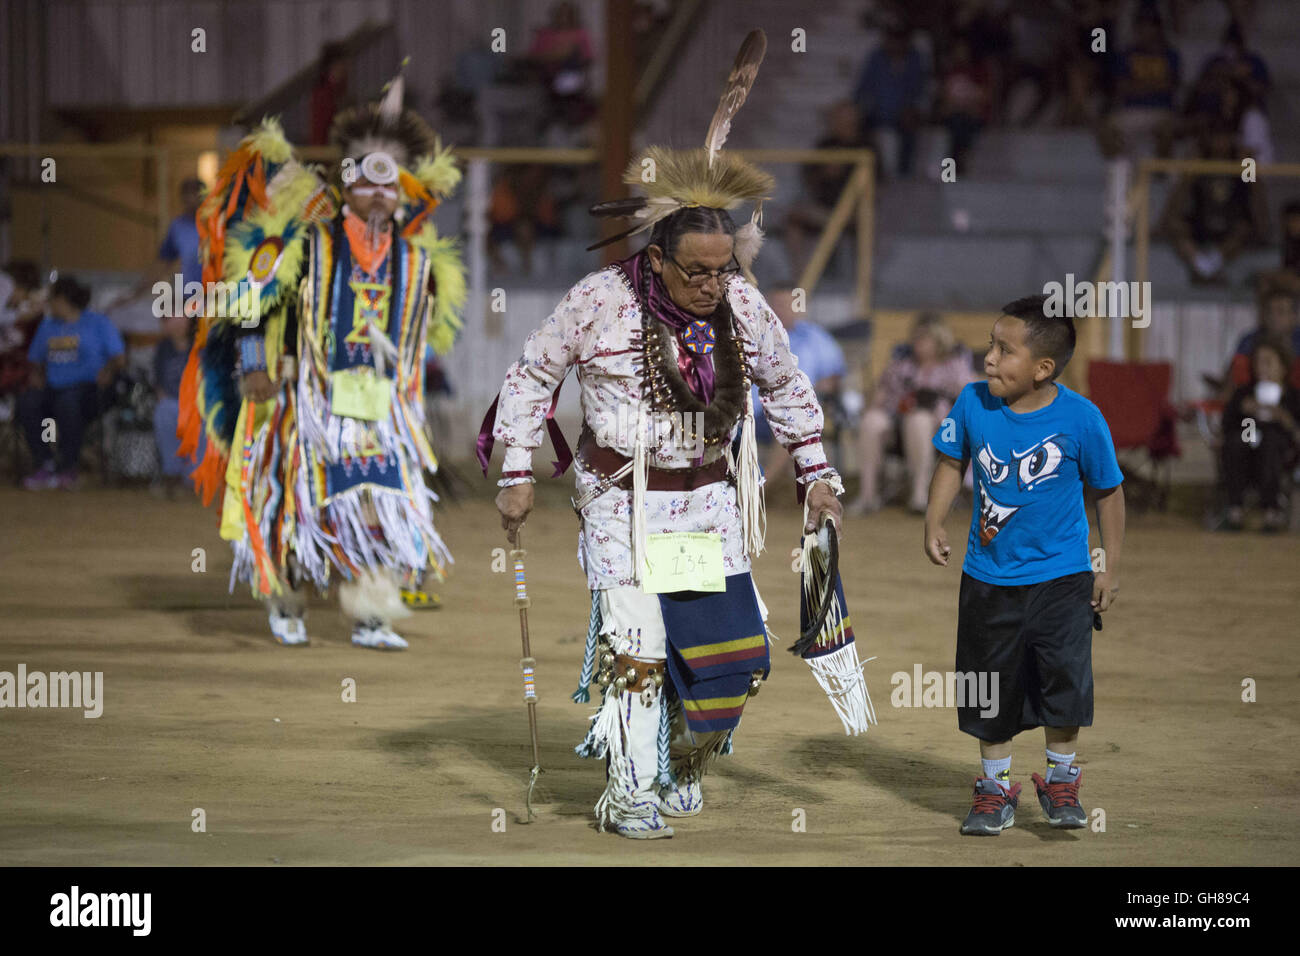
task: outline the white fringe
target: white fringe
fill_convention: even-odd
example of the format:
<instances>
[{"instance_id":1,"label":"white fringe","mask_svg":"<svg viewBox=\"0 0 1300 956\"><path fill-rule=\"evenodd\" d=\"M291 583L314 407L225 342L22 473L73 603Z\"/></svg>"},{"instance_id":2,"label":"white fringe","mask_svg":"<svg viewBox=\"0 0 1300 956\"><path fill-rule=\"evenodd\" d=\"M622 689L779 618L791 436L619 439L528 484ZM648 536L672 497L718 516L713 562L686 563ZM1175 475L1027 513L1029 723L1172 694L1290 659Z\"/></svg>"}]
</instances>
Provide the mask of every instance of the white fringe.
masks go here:
<instances>
[{"instance_id":1,"label":"white fringe","mask_svg":"<svg viewBox=\"0 0 1300 956\"><path fill-rule=\"evenodd\" d=\"M855 643L849 642L830 654L805 660L810 667L818 683L830 700L848 735L865 733L869 725L877 723L863 672L864 661L860 663ZM819 591L813 570L812 555L817 546L819 532L804 535L801 551L801 577L804 594L811 604ZM833 599L817 640L817 644L844 643L843 618L838 599ZM804 521L806 527L809 515L809 503L805 496Z\"/></svg>"},{"instance_id":2,"label":"white fringe","mask_svg":"<svg viewBox=\"0 0 1300 956\"><path fill-rule=\"evenodd\" d=\"M846 735L856 735L867 732L868 726L877 722L863 672L864 662L859 661L855 643L849 643L830 654L806 660L822 690L826 693L844 727Z\"/></svg>"},{"instance_id":3,"label":"white fringe","mask_svg":"<svg viewBox=\"0 0 1300 956\"><path fill-rule=\"evenodd\" d=\"M608 758L608 777L606 787L595 807L599 830L605 833L605 827L637 814L637 808L629 793L632 779L631 763L626 749L630 734L624 703L625 693L620 693L612 684L607 688L604 701L597 713L591 736L595 744L595 755Z\"/></svg>"},{"instance_id":4,"label":"white fringe","mask_svg":"<svg viewBox=\"0 0 1300 956\"><path fill-rule=\"evenodd\" d=\"M758 556L765 549L766 517L762 475L759 469L752 392L746 395L746 410L742 427L739 462L735 463L737 482L737 502L741 515L746 553L752 558Z\"/></svg>"},{"instance_id":5,"label":"white fringe","mask_svg":"<svg viewBox=\"0 0 1300 956\"><path fill-rule=\"evenodd\" d=\"M337 461L330 454L326 423L327 414L323 406L326 389L319 384L315 366L310 357L299 364L298 389L297 426L304 442L313 452L327 462Z\"/></svg>"},{"instance_id":6,"label":"white fringe","mask_svg":"<svg viewBox=\"0 0 1300 956\"><path fill-rule=\"evenodd\" d=\"M380 379L385 377L388 363L392 363L396 367L399 360L398 350L385 333L378 328L372 320L367 325L367 334L370 348L374 361L374 366Z\"/></svg>"},{"instance_id":7,"label":"white fringe","mask_svg":"<svg viewBox=\"0 0 1300 956\"><path fill-rule=\"evenodd\" d=\"M646 445L646 415L644 403L638 407L636 434L633 457L633 490L631 506L633 565L633 583L640 585L642 577L642 571L647 557L646 497L648 485L648 453Z\"/></svg>"}]
</instances>

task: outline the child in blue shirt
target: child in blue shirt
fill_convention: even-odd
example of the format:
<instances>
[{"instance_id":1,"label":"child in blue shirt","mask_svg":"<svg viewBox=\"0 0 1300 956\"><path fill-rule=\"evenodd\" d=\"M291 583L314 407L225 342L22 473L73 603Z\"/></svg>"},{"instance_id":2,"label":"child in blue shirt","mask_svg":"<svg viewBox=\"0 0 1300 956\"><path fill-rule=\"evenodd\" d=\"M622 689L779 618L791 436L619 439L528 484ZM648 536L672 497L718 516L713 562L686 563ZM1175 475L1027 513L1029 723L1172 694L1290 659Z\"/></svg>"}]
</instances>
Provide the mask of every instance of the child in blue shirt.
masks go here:
<instances>
[{"instance_id":1,"label":"child in blue shirt","mask_svg":"<svg viewBox=\"0 0 1300 956\"><path fill-rule=\"evenodd\" d=\"M967 462L973 463L977 495L962 572L955 671L995 683L997 707L958 706L959 728L980 740L983 774L976 780L973 805L960 830L965 835L996 835L1013 824L1021 785L1010 783L1011 739L1019 731L1041 726L1045 729L1047 775L1032 774L1041 806L1053 827L1080 828L1088 821L1077 796L1082 773L1074 764L1079 727L1092 724L1091 630L1116 597L1124 527L1123 479L1107 424L1094 404L1056 381L1073 353L1076 338L1072 319L1045 315L1043 295L1010 302L994 325L984 365L988 381L967 385L932 441L941 456L931 481L925 524L925 553L932 563L946 567L951 551L943 523L959 490ZM1085 492L1096 501L1102 548L1096 571L1089 550Z\"/></svg>"},{"instance_id":2,"label":"child in blue shirt","mask_svg":"<svg viewBox=\"0 0 1300 956\"><path fill-rule=\"evenodd\" d=\"M100 413L100 391L109 387L126 363L122 336L106 316L86 309L91 297L90 289L68 276L61 277L51 286L47 315L39 325L27 356L34 369L31 387L19 395L18 412L37 470L23 481L25 489L73 488L77 480L77 467L86 426ZM46 428L52 418L54 429Z\"/></svg>"}]
</instances>

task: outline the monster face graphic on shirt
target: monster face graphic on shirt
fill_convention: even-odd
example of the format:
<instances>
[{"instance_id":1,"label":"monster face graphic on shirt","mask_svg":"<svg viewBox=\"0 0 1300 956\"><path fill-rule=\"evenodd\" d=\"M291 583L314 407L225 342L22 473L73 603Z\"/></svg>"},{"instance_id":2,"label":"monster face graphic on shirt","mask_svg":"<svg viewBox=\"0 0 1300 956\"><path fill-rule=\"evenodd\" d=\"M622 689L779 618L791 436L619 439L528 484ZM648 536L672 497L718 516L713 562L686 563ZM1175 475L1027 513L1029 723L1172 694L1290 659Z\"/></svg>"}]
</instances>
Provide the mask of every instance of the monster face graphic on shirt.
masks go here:
<instances>
[{"instance_id":1,"label":"monster face graphic on shirt","mask_svg":"<svg viewBox=\"0 0 1300 956\"><path fill-rule=\"evenodd\" d=\"M986 441L976 456L980 497L979 538L982 545L988 546L1014 516L1024 505L1024 494L1055 478L1061 477L1059 469L1064 456L1059 434L1053 434L1022 450L1014 448L1000 456ZM1013 505L1010 501L1022 502Z\"/></svg>"}]
</instances>

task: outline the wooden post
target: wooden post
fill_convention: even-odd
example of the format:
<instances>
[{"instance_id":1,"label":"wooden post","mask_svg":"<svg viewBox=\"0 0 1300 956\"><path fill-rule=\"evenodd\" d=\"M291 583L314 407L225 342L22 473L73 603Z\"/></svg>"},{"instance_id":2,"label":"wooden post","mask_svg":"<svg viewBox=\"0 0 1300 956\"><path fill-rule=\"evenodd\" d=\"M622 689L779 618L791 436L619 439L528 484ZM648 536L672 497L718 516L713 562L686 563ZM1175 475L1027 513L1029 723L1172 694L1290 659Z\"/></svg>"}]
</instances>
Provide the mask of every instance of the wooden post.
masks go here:
<instances>
[{"instance_id":1,"label":"wooden post","mask_svg":"<svg viewBox=\"0 0 1300 956\"><path fill-rule=\"evenodd\" d=\"M860 164L862 188L858 204L857 227L857 298L859 318L868 318L871 312L874 244L874 153L869 153L864 162Z\"/></svg>"},{"instance_id":2,"label":"wooden post","mask_svg":"<svg viewBox=\"0 0 1300 956\"><path fill-rule=\"evenodd\" d=\"M1139 162L1136 189L1135 241L1136 279L1141 289L1149 279L1150 223L1150 194L1151 172L1146 160ZM1142 360L1143 330L1130 327L1129 356L1131 360ZM1153 306L1152 301L1147 301L1148 317Z\"/></svg>"},{"instance_id":3,"label":"wooden post","mask_svg":"<svg viewBox=\"0 0 1300 956\"><path fill-rule=\"evenodd\" d=\"M835 245L854 211L855 200L866 187L866 165L860 165L855 167L829 217L828 221L808 262L798 278L799 287L805 290L806 294L811 295L829 260Z\"/></svg>"},{"instance_id":4,"label":"wooden post","mask_svg":"<svg viewBox=\"0 0 1300 956\"><path fill-rule=\"evenodd\" d=\"M632 30L632 0L606 0L606 84L602 109L601 200L617 199L629 192L621 180L631 152L635 86L635 53ZM625 239L603 248L603 263L607 265L627 255L627 243Z\"/></svg>"}]
</instances>

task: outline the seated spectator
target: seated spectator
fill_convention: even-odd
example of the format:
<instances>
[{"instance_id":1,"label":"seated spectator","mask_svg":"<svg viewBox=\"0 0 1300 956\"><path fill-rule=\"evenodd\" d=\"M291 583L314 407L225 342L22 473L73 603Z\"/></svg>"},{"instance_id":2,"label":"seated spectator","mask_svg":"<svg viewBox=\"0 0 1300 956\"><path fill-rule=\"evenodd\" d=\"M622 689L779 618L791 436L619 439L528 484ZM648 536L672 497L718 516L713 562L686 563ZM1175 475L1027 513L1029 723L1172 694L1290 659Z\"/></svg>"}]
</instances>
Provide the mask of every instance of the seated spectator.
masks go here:
<instances>
[{"instance_id":1,"label":"seated spectator","mask_svg":"<svg viewBox=\"0 0 1300 956\"><path fill-rule=\"evenodd\" d=\"M1227 28L1221 49L1207 59L1187 99L1185 131L1198 138L1216 126L1226 126L1237 131L1243 156L1249 156L1262 165L1275 161L1275 148L1266 106L1271 81L1267 67L1258 55L1246 49L1240 30L1234 22Z\"/></svg>"},{"instance_id":2,"label":"seated spectator","mask_svg":"<svg viewBox=\"0 0 1300 956\"><path fill-rule=\"evenodd\" d=\"M576 5L568 0L562 0L551 5L549 25L536 31L528 56L529 61L535 66L548 93L549 113L542 124L543 128L553 122L563 122L579 126L594 114L595 108L589 93L589 68L593 60L593 52L589 34L582 24Z\"/></svg>"},{"instance_id":3,"label":"seated spectator","mask_svg":"<svg viewBox=\"0 0 1300 956\"><path fill-rule=\"evenodd\" d=\"M27 356L33 367L30 388L19 395L18 412L37 469L23 481L28 490L75 487L84 429L101 412L100 391L108 389L126 363L122 336L105 315L87 310L91 295L90 289L68 276L58 278L49 290L47 315L38 327ZM46 430L45 421L53 419L54 430ZM56 445L56 455L51 455L50 440Z\"/></svg>"},{"instance_id":4,"label":"seated spectator","mask_svg":"<svg viewBox=\"0 0 1300 956\"><path fill-rule=\"evenodd\" d=\"M1057 90L1064 60L1060 50L1062 31L1070 33L1068 13L1058 8L1050 1L1013 4L1009 12L1009 27L1012 39L1007 65L1001 86L1001 97L1004 101L1005 120L1010 123L1013 95L1017 95L1027 86L1031 88L1033 98L1018 120L1021 126L1030 126L1042 116Z\"/></svg>"},{"instance_id":5,"label":"seated spectator","mask_svg":"<svg viewBox=\"0 0 1300 956\"><path fill-rule=\"evenodd\" d=\"M1120 72L1118 63L1121 52L1108 43L1104 51L1095 51L1095 30L1102 30L1105 37L1116 37L1120 34L1118 22L1121 0L1069 0L1059 12L1063 21L1060 51L1060 82L1066 92L1059 122L1065 126L1094 125L1098 117L1097 101L1107 104L1113 101L1115 84Z\"/></svg>"},{"instance_id":6,"label":"seated spectator","mask_svg":"<svg viewBox=\"0 0 1300 956\"><path fill-rule=\"evenodd\" d=\"M13 395L25 388L30 377L30 364L27 359L27 352L42 317L44 306L44 295L37 266L29 260L17 260L8 264L0 275L0 399ZM12 415L13 407L8 404L4 406L6 416Z\"/></svg>"},{"instance_id":7,"label":"seated spectator","mask_svg":"<svg viewBox=\"0 0 1300 956\"><path fill-rule=\"evenodd\" d=\"M184 476L189 469L189 463L177 455L180 443L177 433L180 385L192 342L189 332L189 323L185 316L167 316L162 321L164 337L157 345L153 362L153 380L157 399L153 414L154 434L159 456L163 487L169 498L181 484ZM197 457L201 460L202 454L201 448Z\"/></svg>"},{"instance_id":8,"label":"seated spectator","mask_svg":"<svg viewBox=\"0 0 1300 956\"><path fill-rule=\"evenodd\" d=\"M1139 13L1136 23L1136 42L1113 61L1116 108L1107 119L1103 131L1103 141L1107 154L1123 153L1133 156L1149 154L1152 142L1156 156L1167 157L1170 153L1176 131L1175 99L1180 81L1180 55L1167 40L1160 17L1152 8Z\"/></svg>"},{"instance_id":9,"label":"seated spectator","mask_svg":"<svg viewBox=\"0 0 1300 956\"><path fill-rule=\"evenodd\" d=\"M512 242L520 251L523 272L531 276L533 269L533 250L537 238L554 238L561 234L558 205L550 185L550 170L546 165L532 164L508 167L496 180L489 200L489 217L491 225L488 240L488 251L494 270L505 271L505 265L500 253L501 243Z\"/></svg>"},{"instance_id":10,"label":"seated spectator","mask_svg":"<svg viewBox=\"0 0 1300 956\"><path fill-rule=\"evenodd\" d=\"M907 344L896 350L881 376L860 424L860 451L861 483L859 494L850 507L851 513L864 514L879 510L883 503L879 490L882 467L890 439L898 435L910 481L908 508L916 513L924 513L935 456L931 440L964 386L977 378L972 369L970 352L957 344L954 335L938 314L926 312L916 316Z\"/></svg>"},{"instance_id":11,"label":"seated spectator","mask_svg":"<svg viewBox=\"0 0 1300 956\"><path fill-rule=\"evenodd\" d=\"M974 61L969 40L959 36L953 43L949 61L940 78L937 109L939 118L947 128L949 137L948 155L956 160L957 169L964 172L969 152L979 132L990 121L993 92L993 76L986 63Z\"/></svg>"},{"instance_id":12,"label":"seated spectator","mask_svg":"<svg viewBox=\"0 0 1300 956\"><path fill-rule=\"evenodd\" d=\"M1294 359L1290 370L1289 382L1300 389L1300 320L1297 315L1297 297L1283 288L1273 288L1261 298L1257 328L1246 334L1239 340L1225 376L1223 398L1225 403L1237 388L1249 384L1252 379L1251 357L1259 341L1271 340L1287 346Z\"/></svg>"},{"instance_id":13,"label":"seated spectator","mask_svg":"<svg viewBox=\"0 0 1300 956\"><path fill-rule=\"evenodd\" d=\"M784 239L789 263L793 270L801 270L806 263L810 243L822 232L852 172L852 166L833 162L802 166L804 197L791 208L785 223ZM868 143L862 132L857 110L851 102L843 101L832 106L828 112L826 132L814 143L816 149L847 148L865 148ZM855 220L851 219L845 231L853 232Z\"/></svg>"},{"instance_id":14,"label":"seated spectator","mask_svg":"<svg viewBox=\"0 0 1300 956\"><path fill-rule=\"evenodd\" d=\"M1235 531L1244 528L1244 502L1247 488L1257 488L1260 506L1264 513L1263 531L1272 533L1284 530L1286 523L1281 492L1282 481L1300 448L1300 390L1286 381L1287 370L1293 359L1286 344L1273 339L1259 339L1251 353L1251 382L1236 388L1224 408L1221 476L1227 505L1224 528Z\"/></svg>"},{"instance_id":15,"label":"seated spectator","mask_svg":"<svg viewBox=\"0 0 1300 956\"><path fill-rule=\"evenodd\" d=\"M1262 218L1257 195L1238 173L1184 176L1175 188L1162 217L1163 226L1179 257L1187 267L1192 283L1224 282L1224 269L1247 245ZM1209 159L1234 159L1240 156L1233 129L1220 127L1208 134L1202 144L1202 157Z\"/></svg>"},{"instance_id":16,"label":"seated spectator","mask_svg":"<svg viewBox=\"0 0 1300 956\"><path fill-rule=\"evenodd\" d=\"M1264 288L1278 287L1300 298L1300 200L1293 200L1284 206L1281 217L1281 268L1261 276Z\"/></svg>"},{"instance_id":17,"label":"seated spectator","mask_svg":"<svg viewBox=\"0 0 1300 956\"><path fill-rule=\"evenodd\" d=\"M828 416L838 397L846 367L843 351L832 335L821 326L794 309L794 282L776 283L767 296L767 302L787 332L790 348L798 361L799 369L805 373L813 385L819 400ZM770 446L764 460L764 475L768 481L773 481L787 470L793 461L784 448L774 443L771 430L763 415L757 387L753 386L753 396L755 415L756 437L761 445Z\"/></svg>"},{"instance_id":18,"label":"seated spectator","mask_svg":"<svg viewBox=\"0 0 1300 956\"><path fill-rule=\"evenodd\" d=\"M1236 84L1240 85L1252 99L1264 101L1271 87L1271 77L1267 66L1259 55L1247 48L1242 29L1236 20L1232 20L1224 31L1221 48L1208 58L1202 69L1202 75L1220 73Z\"/></svg>"},{"instance_id":19,"label":"seated spectator","mask_svg":"<svg viewBox=\"0 0 1300 956\"><path fill-rule=\"evenodd\" d=\"M881 154L880 134L888 132L897 136L898 147L895 168L887 171L903 178L911 176L917 133L924 110L923 98L928 78L928 71L921 53L912 45L909 30L895 25L887 32L883 45L868 56L862 69L852 97L860 112L867 134L876 141L877 153Z\"/></svg>"}]
</instances>

